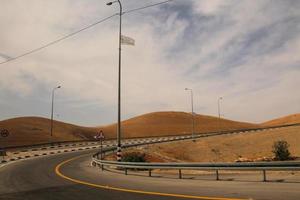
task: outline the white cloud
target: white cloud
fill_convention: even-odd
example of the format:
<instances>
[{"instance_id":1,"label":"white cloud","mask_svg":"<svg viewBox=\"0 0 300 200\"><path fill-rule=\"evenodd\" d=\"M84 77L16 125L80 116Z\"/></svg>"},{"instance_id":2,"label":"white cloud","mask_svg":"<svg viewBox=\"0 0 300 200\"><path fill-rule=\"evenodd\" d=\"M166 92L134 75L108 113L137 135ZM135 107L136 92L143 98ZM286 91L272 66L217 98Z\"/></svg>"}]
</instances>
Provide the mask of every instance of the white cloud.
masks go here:
<instances>
[{"instance_id":1,"label":"white cloud","mask_svg":"<svg viewBox=\"0 0 300 200\"><path fill-rule=\"evenodd\" d=\"M195 1L196 6L196 10L204 14L209 15L214 14L222 9L223 6L225 6L231 2L235 2L234 1L228 0L212 0L208 1L204 0L198 0L200 1Z\"/></svg>"},{"instance_id":2,"label":"white cloud","mask_svg":"<svg viewBox=\"0 0 300 200\"><path fill-rule=\"evenodd\" d=\"M189 111L189 97L183 88L190 87L194 88L196 112L216 115L216 103L218 96L224 96L223 107L225 116L237 120L261 121L293 112L299 112L299 93L290 91L296 90L299 60L300 40L299 27L293 27L289 34L284 31L253 34L265 27L275 28L271 24L276 24L280 27L293 26L293 20L299 20L300 16L295 11L298 4L292 6L288 3L271 4L267 1L175 1L167 6L153 8L130 15L124 15L123 33L136 39L136 47L124 46L122 64L123 118L157 110L182 110ZM34 54L0 66L3 73L0 74L0 91L8 91L14 94L14 98L29 101L48 97L46 93L59 83L63 86L58 97L61 104L61 120L82 124L93 125L115 121L117 100L118 17ZM104 2L93 0L88 1L74 0L39 1L35 0L23 1L4 1L0 9L0 22L4 28L0 35L0 52L6 55L15 56L53 40L116 12L118 8L114 6L106 7ZM123 2L125 8L129 9L148 4L147 1L128 0ZM92 106L100 111L90 111L84 110L87 105ZM48 100L40 100L39 105L47 107ZM283 43L277 50L271 48L279 42ZM190 11L189 15L180 9L184 7ZM9 117L10 110L5 110L6 115L0 118ZM266 48L264 53L256 55L262 48ZM259 42L255 40L262 35L264 39ZM0 109L6 109L5 105L0 102ZM32 113L29 106L24 114ZM47 116L44 111L40 111L39 115ZM76 114L70 115L65 113L73 113L77 109ZM238 62L235 66L231 66L233 62ZM46 95L40 97L41 92ZM99 107L95 107L99 101Z\"/></svg>"}]
</instances>

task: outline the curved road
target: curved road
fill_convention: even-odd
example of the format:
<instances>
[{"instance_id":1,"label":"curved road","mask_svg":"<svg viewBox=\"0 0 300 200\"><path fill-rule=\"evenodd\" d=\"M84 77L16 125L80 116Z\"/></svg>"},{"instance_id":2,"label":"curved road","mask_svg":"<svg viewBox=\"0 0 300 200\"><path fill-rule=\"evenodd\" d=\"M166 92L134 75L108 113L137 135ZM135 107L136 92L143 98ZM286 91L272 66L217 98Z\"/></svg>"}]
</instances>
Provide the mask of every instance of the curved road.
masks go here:
<instances>
[{"instance_id":1,"label":"curved road","mask_svg":"<svg viewBox=\"0 0 300 200\"><path fill-rule=\"evenodd\" d=\"M233 181L192 180L186 179L163 178L161 177L150 178L143 176L127 176L107 171L101 172L99 168L90 166L90 157L94 150L89 150L82 152L76 152L18 161L7 165L0 168L0 199L6 200L15 199L31 199L35 200L46 199L56 200L72 199L76 200L83 199L124 200L166 200L199 199L223 200L236 199L299 199L300 195L299 189L300 183L273 183L275 182L264 183L256 181L251 182Z\"/></svg>"}]
</instances>

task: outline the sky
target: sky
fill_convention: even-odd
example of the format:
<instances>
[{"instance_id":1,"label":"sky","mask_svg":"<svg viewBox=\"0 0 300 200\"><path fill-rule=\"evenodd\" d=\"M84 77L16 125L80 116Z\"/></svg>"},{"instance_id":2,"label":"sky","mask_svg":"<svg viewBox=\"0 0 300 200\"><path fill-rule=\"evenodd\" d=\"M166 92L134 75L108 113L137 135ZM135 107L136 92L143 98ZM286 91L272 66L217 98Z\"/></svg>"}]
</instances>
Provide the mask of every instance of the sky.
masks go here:
<instances>
[{"instance_id":1,"label":"sky","mask_svg":"<svg viewBox=\"0 0 300 200\"><path fill-rule=\"evenodd\" d=\"M176 111L191 112L190 93L185 88L192 88L194 93L194 112L201 114L218 116L218 97L224 97L221 101L221 113L224 118L257 123L286 115L300 112L300 0L175 0L166 4L131 13L123 14L122 34L135 39L135 46L122 46L122 120L146 113L160 111ZM0 120L22 116L35 116L50 117L51 107L51 90L60 84L62 88L55 91L54 115L55 119L85 126L94 126L113 123L117 120L118 35L119 17L115 16L107 21L40 51L13 61L0 65ZM107 0L0 0L0 62L4 61L39 47L120 11L118 5L106 6ZM122 0L123 10L129 10L160 2L160 0Z\"/></svg>"}]
</instances>

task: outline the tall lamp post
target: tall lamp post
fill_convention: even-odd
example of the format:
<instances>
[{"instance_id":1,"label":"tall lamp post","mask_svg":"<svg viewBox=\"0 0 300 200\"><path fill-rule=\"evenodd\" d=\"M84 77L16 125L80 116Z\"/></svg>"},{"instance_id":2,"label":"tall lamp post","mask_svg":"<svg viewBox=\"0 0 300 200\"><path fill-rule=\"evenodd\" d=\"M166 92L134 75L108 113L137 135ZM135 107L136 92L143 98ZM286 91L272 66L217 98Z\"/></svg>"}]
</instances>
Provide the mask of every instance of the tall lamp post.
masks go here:
<instances>
[{"instance_id":1,"label":"tall lamp post","mask_svg":"<svg viewBox=\"0 0 300 200\"><path fill-rule=\"evenodd\" d=\"M53 135L53 118L54 104L54 94L55 90L61 88L61 86L56 86L58 87L53 88L52 93L52 99L51 114L51 129L50 134L52 138Z\"/></svg>"},{"instance_id":2,"label":"tall lamp post","mask_svg":"<svg viewBox=\"0 0 300 200\"><path fill-rule=\"evenodd\" d=\"M191 102L192 116L192 137L193 141L195 141L194 137L195 131L195 127L194 112L193 97L193 90L189 88L185 88L185 90L190 91L191 97Z\"/></svg>"},{"instance_id":3,"label":"tall lamp post","mask_svg":"<svg viewBox=\"0 0 300 200\"><path fill-rule=\"evenodd\" d=\"M220 106L220 102L223 98L224 97L219 97L218 100L218 113L219 121L218 119L219 123L218 122L219 125L219 132L221 132L221 115Z\"/></svg>"},{"instance_id":4,"label":"tall lamp post","mask_svg":"<svg viewBox=\"0 0 300 200\"><path fill-rule=\"evenodd\" d=\"M115 0L117 1L108 2L106 5L110 6L111 5L118 2L120 10L119 13L120 18L119 19L119 54L118 71L118 114L117 133L117 161L121 161L121 47L122 29L122 13L123 15L122 9L122 5L120 0Z\"/></svg>"}]
</instances>

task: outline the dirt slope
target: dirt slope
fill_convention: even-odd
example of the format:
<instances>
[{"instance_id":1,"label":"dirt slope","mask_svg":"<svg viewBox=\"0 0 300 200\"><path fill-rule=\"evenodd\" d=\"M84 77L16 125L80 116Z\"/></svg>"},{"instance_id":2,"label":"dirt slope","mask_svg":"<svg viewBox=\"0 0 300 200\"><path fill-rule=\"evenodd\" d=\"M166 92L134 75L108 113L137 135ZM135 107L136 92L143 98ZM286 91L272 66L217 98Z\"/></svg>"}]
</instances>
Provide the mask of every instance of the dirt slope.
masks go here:
<instances>
[{"instance_id":1,"label":"dirt slope","mask_svg":"<svg viewBox=\"0 0 300 200\"><path fill-rule=\"evenodd\" d=\"M192 116L190 113L178 112L155 112L136 117L122 122L122 132L125 137L159 136L172 135L185 134L190 134L192 131ZM219 122L219 118L203 115L195 115L195 132L208 132L221 130L225 130L240 129L247 128L258 127L259 125L222 119ZM111 135L115 135L116 128L116 124L100 127L106 134Z\"/></svg>"},{"instance_id":2,"label":"dirt slope","mask_svg":"<svg viewBox=\"0 0 300 200\"><path fill-rule=\"evenodd\" d=\"M285 140L290 144L290 151L293 156L300 157L300 126L296 126L294 127L289 127L280 129L270 130L253 133L249 133L233 135L226 135L204 138L195 142L189 141L185 141L155 145L152 145L145 150L153 156L166 159L168 161L175 162L232 162L236 160L240 157L252 160L265 157L271 158L273 156L272 152L272 148L274 141Z\"/></svg>"},{"instance_id":3,"label":"dirt slope","mask_svg":"<svg viewBox=\"0 0 300 200\"><path fill-rule=\"evenodd\" d=\"M273 126L282 125L291 124L300 123L300 113L296 114L294 114L283 117L269 121L262 123L263 126Z\"/></svg>"}]
</instances>

